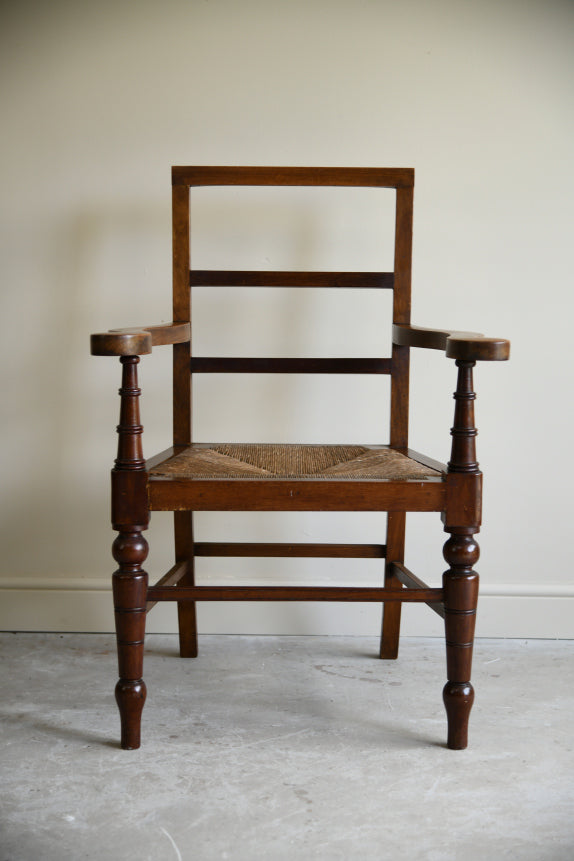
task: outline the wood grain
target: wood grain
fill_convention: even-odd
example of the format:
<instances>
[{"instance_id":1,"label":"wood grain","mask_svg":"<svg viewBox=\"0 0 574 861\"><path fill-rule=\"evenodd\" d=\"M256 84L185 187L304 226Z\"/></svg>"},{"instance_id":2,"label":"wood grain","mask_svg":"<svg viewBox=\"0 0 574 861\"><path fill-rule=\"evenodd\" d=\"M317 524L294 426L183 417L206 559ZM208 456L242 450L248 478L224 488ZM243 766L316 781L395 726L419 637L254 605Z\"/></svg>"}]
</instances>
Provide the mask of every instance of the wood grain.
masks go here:
<instances>
[{"instance_id":1,"label":"wood grain","mask_svg":"<svg viewBox=\"0 0 574 861\"><path fill-rule=\"evenodd\" d=\"M172 345L190 340L190 324L170 323L148 326L112 329L105 333L96 333L91 335L91 354L103 356L137 356L151 353L153 347L164 345Z\"/></svg>"},{"instance_id":2,"label":"wood grain","mask_svg":"<svg viewBox=\"0 0 574 861\"><path fill-rule=\"evenodd\" d=\"M112 476L112 506L113 528L119 532L112 545L112 554L119 566L112 577L119 674L115 695L120 713L121 727L121 746L125 749L137 749L140 745L140 732L141 714L146 696L146 687L142 677L146 612L146 597L148 577L142 566L148 554L148 544L142 533L148 527L149 513L145 504L145 462L143 458L141 437L143 429L140 422L137 366L140 360L137 356L122 356L122 383L119 393L121 398L120 417L118 428L118 451Z\"/></svg>"},{"instance_id":3,"label":"wood grain","mask_svg":"<svg viewBox=\"0 0 574 861\"><path fill-rule=\"evenodd\" d=\"M213 542L196 542L194 549L196 557L263 557L267 558L278 557L303 558L384 558L386 554L386 545L374 544L335 544L301 543L292 544L284 543Z\"/></svg>"},{"instance_id":4,"label":"wood grain","mask_svg":"<svg viewBox=\"0 0 574 861\"><path fill-rule=\"evenodd\" d=\"M391 359L369 358L305 358L229 357L192 357L190 361L190 368L193 373L265 373L314 374L391 374L392 368Z\"/></svg>"},{"instance_id":5,"label":"wood grain","mask_svg":"<svg viewBox=\"0 0 574 861\"><path fill-rule=\"evenodd\" d=\"M449 358L458 359L466 361L503 361L508 359L510 354L510 343L507 339L495 338L487 338L478 333L433 329L401 324L393 325L393 342L398 345L443 350Z\"/></svg>"},{"instance_id":6,"label":"wood grain","mask_svg":"<svg viewBox=\"0 0 574 861\"><path fill-rule=\"evenodd\" d=\"M479 584L478 575L472 566L478 561L480 551L474 536L479 530L481 513L481 474L476 455L476 430L474 418L473 362L457 360L458 373L453 426L451 430L452 441L447 482L458 482L450 487L447 507L444 513L445 531L451 534L443 547L443 555L450 567L443 574L447 668L447 682L443 690L443 699L447 713L448 729L447 746L452 749L463 749L467 747L469 718L474 699L474 691L471 681L473 647Z\"/></svg>"},{"instance_id":7,"label":"wood grain","mask_svg":"<svg viewBox=\"0 0 574 861\"><path fill-rule=\"evenodd\" d=\"M148 490L151 510L273 511L443 511L445 504L445 483L440 479L427 479L423 481L402 480L398 481L344 479L333 481L325 479L311 480L283 479L199 479L187 480L153 476L149 478Z\"/></svg>"},{"instance_id":8,"label":"wood grain","mask_svg":"<svg viewBox=\"0 0 574 861\"><path fill-rule=\"evenodd\" d=\"M393 562L389 564L394 575L405 588L412 589L429 589L429 586L401 563ZM428 606L436 612L440 616L444 618L445 612L442 600L438 602L428 602Z\"/></svg>"},{"instance_id":9,"label":"wood grain","mask_svg":"<svg viewBox=\"0 0 574 861\"><path fill-rule=\"evenodd\" d=\"M407 188L414 184L414 170L410 168L383 168L289 167L257 167L235 166L216 167L210 166L173 166L172 171L172 185L177 186L239 185L264 186L343 186L366 187Z\"/></svg>"},{"instance_id":10,"label":"wood grain","mask_svg":"<svg viewBox=\"0 0 574 861\"><path fill-rule=\"evenodd\" d=\"M425 603L440 600L442 596L442 589L430 589L391 591L378 587L298 587L278 586L274 587L198 586L190 588L178 587L149 587L148 592L148 600L153 601L193 600L218 601L276 601L361 602L395 602L400 601Z\"/></svg>"},{"instance_id":11,"label":"wood grain","mask_svg":"<svg viewBox=\"0 0 574 861\"><path fill-rule=\"evenodd\" d=\"M328 288L353 289L394 289L394 273L380 272L369 272L269 271L257 270L253 271L199 270L190 270L190 286L273 287Z\"/></svg>"}]
</instances>

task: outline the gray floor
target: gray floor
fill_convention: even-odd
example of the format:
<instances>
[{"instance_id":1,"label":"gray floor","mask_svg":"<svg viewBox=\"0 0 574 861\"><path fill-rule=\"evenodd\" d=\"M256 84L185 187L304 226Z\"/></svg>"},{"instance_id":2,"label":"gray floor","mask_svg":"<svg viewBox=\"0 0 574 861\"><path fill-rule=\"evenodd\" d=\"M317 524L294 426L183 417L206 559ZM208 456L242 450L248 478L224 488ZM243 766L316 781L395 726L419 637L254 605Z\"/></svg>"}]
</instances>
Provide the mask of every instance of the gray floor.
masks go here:
<instances>
[{"instance_id":1,"label":"gray floor","mask_svg":"<svg viewBox=\"0 0 574 861\"><path fill-rule=\"evenodd\" d=\"M570 861L574 858L573 642L481 640L476 645L474 679L477 695L471 723L471 745L466 752L447 751L441 691L444 680L443 646L439 639L404 639L398 662L378 662L373 638L203 637L197 661L177 659L175 637L149 636L145 663L149 697L144 712L144 747L132 752L119 750L117 716L111 691L115 682L114 637L104 635L1 634L2 778L0 788L0 861L78 861L82 859L188 861L278 859L473 861L477 860Z\"/></svg>"}]
</instances>

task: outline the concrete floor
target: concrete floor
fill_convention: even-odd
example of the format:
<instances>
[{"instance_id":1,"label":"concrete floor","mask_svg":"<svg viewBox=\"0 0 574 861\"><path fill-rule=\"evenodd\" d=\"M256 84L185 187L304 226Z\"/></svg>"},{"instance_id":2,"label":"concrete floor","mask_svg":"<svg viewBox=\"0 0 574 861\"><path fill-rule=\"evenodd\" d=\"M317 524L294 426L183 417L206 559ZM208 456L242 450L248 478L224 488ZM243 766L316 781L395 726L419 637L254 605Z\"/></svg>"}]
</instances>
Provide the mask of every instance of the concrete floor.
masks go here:
<instances>
[{"instance_id":1,"label":"concrete floor","mask_svg":"<svg viewBox=\"0 0 574 861\"><path fill-rule=\"evenodd\" d=\"M330 861L460 861L570 861L574 858L573 641L478 641L475 651L474 678L477 697L471 720L471 745L466 752L447 751L441 691L444 680L443 644L437 639L404 639L398 662L375 660L377 644L373 639L308 637L202 637L197 661L177 659L175 636L148 637L145 675L148 687L141 750L129 752L118 749L118 721L112 692L115 681L114 637L106 635L1 634L1 710L0 861L147 861L324 859Z\"/></svg>"}]
</instances>

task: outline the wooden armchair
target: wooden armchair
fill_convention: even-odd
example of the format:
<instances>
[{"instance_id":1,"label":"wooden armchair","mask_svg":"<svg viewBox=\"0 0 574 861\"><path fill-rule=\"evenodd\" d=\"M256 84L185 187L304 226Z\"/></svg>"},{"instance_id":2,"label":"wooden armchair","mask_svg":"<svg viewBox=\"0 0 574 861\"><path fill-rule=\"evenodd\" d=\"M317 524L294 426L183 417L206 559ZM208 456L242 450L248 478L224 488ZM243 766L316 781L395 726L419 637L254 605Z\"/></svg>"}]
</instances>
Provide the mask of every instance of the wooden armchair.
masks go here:
<instances>
[{"instance_id":1,"label":"wooden armchair","mask_svg":"<svg viewBox=\"0 0 574 861\"><path fill-rule=\"evenodd\" d=\"M121 746L129 750L140 746L140 721L146 693L142 675L146 615L158 601L177 601L182 657L197 655L195 601L370 601L384 604L380 658L397 658L402 602L423 602L446 620L447 681L443 693L448 723L448 748L466 748L468 719L474 696L470 677L479 578L473 568L480 552L474 537L481 524L481 475L475 452L473 368L477 360L498 361L509 357L509 342L476 334L418 328L410 325L413 184L413 169L319 168L175 167L172 172L173 200L173 323L91 335L92 354L120 357L123 368L118 454L112 474L112 525L118 533L112 551L119 568L112 576L120 677L115 690L121 717ZM190 269L189 206L191 187L224 185L269 186L366 186L396 189L395 252L394 272L199 271ZM323 287L393 290L393 347L389 358L208 358L191 355L191 287L196 286ZM191 436L191 382L193 374L220 372L390 374L391 423L389 445L306 445L193 443ZM192 511L388 511L386 544L273 544L194 542ZM195 556L385 558L384 587L285 587L203 586L194 584ZM441 350L458 365L451 457L448 466L408 449L409 350L412 346ZM143 456L137 371L138 358L160 345L173 345L173 447L146 461ZM448 566L440 588L431 588L404 566L406 511L440 512L448 538L443 550ZM174 511L175 565L152 587L142 566L148 553L144 534L153 510Z\"/></svg>"}]
</instances>

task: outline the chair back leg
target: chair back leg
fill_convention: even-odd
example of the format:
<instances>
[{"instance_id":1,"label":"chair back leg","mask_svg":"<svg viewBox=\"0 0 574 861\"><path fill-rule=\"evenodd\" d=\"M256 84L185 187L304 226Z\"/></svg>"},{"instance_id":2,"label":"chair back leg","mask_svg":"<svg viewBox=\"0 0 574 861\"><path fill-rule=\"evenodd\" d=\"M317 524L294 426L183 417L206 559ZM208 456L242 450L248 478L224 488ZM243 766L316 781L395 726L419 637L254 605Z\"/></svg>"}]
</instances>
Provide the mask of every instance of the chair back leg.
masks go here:
<instances>
[{"instance_id":1,"label":"chair back leg","mask_svg":"<svg viewBox=\"0 0 574 861\"><path fill-rule=\"evenodd\" d=\"M389 512L387 523L386 557L385 576L385 587L392 589L403 589L402 583L395 574L392 563L404 561L406 512ZM390 602L383 605L383 617L380 647L380 659L394 659L398 658L401 616L401 602Z\"/></svg>"}]
</instances>

